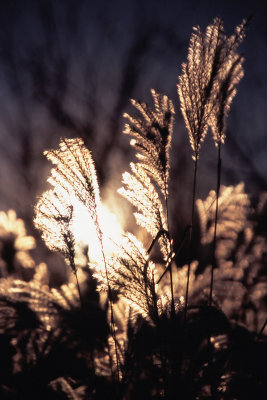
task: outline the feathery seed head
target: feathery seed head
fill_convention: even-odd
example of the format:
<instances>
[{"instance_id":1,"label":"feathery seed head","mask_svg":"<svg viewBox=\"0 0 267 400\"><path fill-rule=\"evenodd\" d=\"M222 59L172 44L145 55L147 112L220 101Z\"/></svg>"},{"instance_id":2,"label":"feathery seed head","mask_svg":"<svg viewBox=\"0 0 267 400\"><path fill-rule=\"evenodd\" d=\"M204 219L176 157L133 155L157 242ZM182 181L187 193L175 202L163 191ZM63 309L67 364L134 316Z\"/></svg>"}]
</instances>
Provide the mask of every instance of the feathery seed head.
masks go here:
<instances>
[{"instance_id":1,"label":"feathery seed head","mask_svg":"<svg viewBox=\"0 0 267 400\"><path fill-rule=\"evenodd\" d=\"M74 237L72 231L72 224L73 206L68 201L66 194L60 193L55 189L53 190L49 190L43 193L38 202L35 208L35 212L36 216L34 222L36 228L42 231L42 237L49 249L53 251L58 251L63 254L65 258L69 261L71 267L74 269L75 243Z\"/></svg>"},{"instance_id":2,"label":"feathery seed head","mask_svg":"<svg viewBox=\"0 0 267 400\"><path fill-rule=\"evenodd\" d=\"M48 181L55 189L44 192L35 208L36 215L35 222L36 227L43 232L42 236L48 247L52 250L60 251L69 261L72 268L75 269L74 258L74 253L73 216L73 210L77 207L77 203L85 206L94 225L100 242L102 239L102 233L99 225L98 214L100 203L99 191L94 163L90 152L84 145L82 139L76 138L74 139L61 139L58 150L50 150L45 152L47 159L51 161L55 166L51 171Z\"/></svg>"},{"instance_id":3,"label":"feathery seed head","mask_svg":"<svg viewBox=\"0 0 267 400\"><path fill-rule=\"evenodd\" d=\"M241 25L236 28L236 33L229 37L224 34L224 29L222 21L218 18L215 18L212 24L207 27L204 34L199 27L194 28L194 32L191 37L188 52L187 63L182 63L182 73L179 77L178 90L178 94L180 101L180 107L189 135L190 143L194 154L193 158L198 158L201 144L205 137L210 126L214 137L215 143L219 142L223 143L225 138L225 124L226 116L233 98L236 93L235 87L243 75L243 67L242 69L243 58L236 53L237 48L244 37L247 21L244 20Z\"/></svg>"},{"instance_id":4,"label":"feathery seed head","mask_svg":"<svg viewBox=\"0 0 267 400\"><path fill-rule=\"evenodd\" d=\"M155 180L165 197L167 196L169 171L169 152L173 129L174 115L175 111L171 100L165 95L161 95L152 88L151 92L154 102L154 111L147 104L132 100L132 104L141 114L141 118L135 118L126 113L124 116L130 122L125 124L124 133L134 137L129 143L138 150L137 156L142 162L142 166L151 177Z\"/></svg>"}]
</instances>

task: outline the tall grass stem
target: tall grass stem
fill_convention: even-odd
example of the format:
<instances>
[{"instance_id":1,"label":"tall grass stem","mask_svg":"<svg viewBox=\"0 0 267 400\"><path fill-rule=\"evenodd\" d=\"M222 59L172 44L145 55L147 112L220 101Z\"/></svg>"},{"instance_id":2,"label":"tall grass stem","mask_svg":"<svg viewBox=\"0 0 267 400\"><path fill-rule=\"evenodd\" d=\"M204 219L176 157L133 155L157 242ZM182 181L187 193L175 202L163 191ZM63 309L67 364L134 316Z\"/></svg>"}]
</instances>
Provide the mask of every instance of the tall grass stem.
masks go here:
<instances>
[{"instance_id":1,"label":"tall grass stem","mask_svg":"<svg viewBox=\"0 0 267 400\"><path fill-rule=\"evenodd\" d=\"M219 206L219 197L221 181L221 163L222 165L221 156L221 141L219 141L218 144L218 148L217 171L217 175L216 196L216 205L215 209L214 230L214 234L212 252L212 259L211 272L210 285L209 302L209 306L213 305L212 304L212 298L214 282L214 271L216 264L216 255L217 233L218 212Z\"/></svg>"},{"instance_id":2,"label":"tall grass stem","mask_svg":"<svg viewBox=\"0 0 267 400\"><path fill-rule=\"evenodd\" d=\"M111 297L111 289L110 284L107 267L105 255L104 251L102 237L102 233L100 242L101 246L101 250L104 263L106 277L107 281L108 291L108 298L110 307L111 317L111 324L110 322L111 327L111 331L114 342L115 348L116 365L117 371L117 378L119 382L120 380L120 371L119 362L118 349L116 336L115 325L114 315L112 298Z\"/></svg>"},{"instance_id":3,"label":"tall grass stem","mask_svg":"<svg viewBox=\"0 0 267 400\"><path fill-rule=\"evenodd\" d=\"M185 302L184 315L184 319L186 322L188 305L189 295L190 271L191 267L191 261L193 249L193 226L194 222L195 206L196 188L197 178L198 158L198 154L196 152L195 156L194 165L194 173L193 184L192 197L191 218L191 225L189 231L189 252L188 256L189 256L187 272L187 280L186 285Z\"/></svg>"}]
</instances>

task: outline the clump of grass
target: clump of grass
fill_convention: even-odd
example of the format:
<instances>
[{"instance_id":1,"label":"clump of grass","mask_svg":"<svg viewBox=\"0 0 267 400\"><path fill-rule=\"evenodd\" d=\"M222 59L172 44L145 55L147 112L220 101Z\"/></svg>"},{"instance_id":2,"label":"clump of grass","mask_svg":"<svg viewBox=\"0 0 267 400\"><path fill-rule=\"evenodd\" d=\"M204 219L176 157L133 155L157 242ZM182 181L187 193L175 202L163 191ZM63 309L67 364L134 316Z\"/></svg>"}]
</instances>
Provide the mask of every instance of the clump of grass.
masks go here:
<instances>
[{"instance_id":1,"label":"clump of grass","mask_svg":"<svg viewBox=\"0 0 267 400\"><path fill-rule=\"evenodd\" d=\"M199 27L194 28L195 32L191 35L187 63L182 64L182 74L179 78L178 91L182 113L189 136L191 146L193 151L194 169L190 238L190 254L192 251L192 231L194 223L196 189L197 177L197 170L200 148L210 126L212 131L215 143L218 148L217 184L216 191L217 195L215 217L214 242L213 254L215 258L217 217L218 213L218 200L220 188L221 172L221 144L225 141L226 116L231 104L232 100L236 93L236 86L243 75L243 70L242 66L243 58L236 51L238 46L244 37L247 22L245 19L241 25L236 28L236 33L229 37L224 34L223 22L219 18L215 18L212 24L207 27L204 34ZM190 270L190 261L188 267L187 281L185 299L185 318L187 313ZM212 300L213 280L213 273L215 261L213 261L211 271L210 297L209 304L211 305Z\"/></svg>"}]
</instances>

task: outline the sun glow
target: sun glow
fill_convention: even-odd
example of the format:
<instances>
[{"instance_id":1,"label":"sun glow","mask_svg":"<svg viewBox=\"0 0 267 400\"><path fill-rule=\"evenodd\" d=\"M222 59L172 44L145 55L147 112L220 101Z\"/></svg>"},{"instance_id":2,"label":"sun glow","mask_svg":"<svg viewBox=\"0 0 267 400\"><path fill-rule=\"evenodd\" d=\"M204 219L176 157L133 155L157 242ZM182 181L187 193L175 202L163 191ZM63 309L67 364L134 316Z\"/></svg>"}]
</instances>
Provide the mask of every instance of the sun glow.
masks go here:
<instances>
[{"instance_id":1,"label":"sun glow","mask_svg":"<svg viewBox=\"0 0 267 400\"><path fill-rule=\"evenodd\" d=\"M96 227L88 211L84 205L76 199L72 199L72 203L74 208L72 231L77 244L81 246L88 246L88 252L89 262L93 263L102 259L102 249ZM109 212L107 207L101 204L98 209L98 220L101 231L103 235L103 248L105 256L109 256L117 249L117 245L121 242L123 231L115 215L115 214Z\"/></svg>"}]
</instances>

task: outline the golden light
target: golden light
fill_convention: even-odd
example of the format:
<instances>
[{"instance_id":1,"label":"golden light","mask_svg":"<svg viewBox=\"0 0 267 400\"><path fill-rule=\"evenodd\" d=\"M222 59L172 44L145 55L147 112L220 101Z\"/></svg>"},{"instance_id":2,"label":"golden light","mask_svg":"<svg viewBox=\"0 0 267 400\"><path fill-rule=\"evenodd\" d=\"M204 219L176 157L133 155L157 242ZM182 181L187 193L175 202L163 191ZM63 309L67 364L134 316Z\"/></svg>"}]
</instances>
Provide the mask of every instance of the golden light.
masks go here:
<instances>
[{"instance_id":1,"label":"golden light","mask_svg":"<svg viewBox=\"0 0 267 400\"><path fill-rule=\"evenodd\" d=\"M72 231L77 244L84 246L88 246L88 255L90 263L95 263L102 259L102 250L101 246L95 225L88 211L84 205L75 198L70 199L74 207ZM121 241L123 231L115 215L109 211L107 207L101 204L100 203L98 211L99 225L103 235L103 247L105 256L110 256L113 252L117 250L117 246Z\"/></svg>"}]
</instances>

